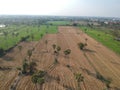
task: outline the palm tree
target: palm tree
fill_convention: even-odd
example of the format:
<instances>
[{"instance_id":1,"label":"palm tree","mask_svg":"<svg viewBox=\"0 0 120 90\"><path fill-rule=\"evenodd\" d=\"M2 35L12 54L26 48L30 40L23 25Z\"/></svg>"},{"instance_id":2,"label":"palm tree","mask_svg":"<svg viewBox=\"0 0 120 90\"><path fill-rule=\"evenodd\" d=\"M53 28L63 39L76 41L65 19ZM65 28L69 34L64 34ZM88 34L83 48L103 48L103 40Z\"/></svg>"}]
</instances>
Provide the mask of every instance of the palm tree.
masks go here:
<instances>
[{"instance_id":1,"label":"palm tree","mask_svg":"<svg viewBox=\"0 0 120 90\"><path fill-rule=\"evenodd\" d=\"M81 73L79 73L75 75L75 77L78 83L78 90L81 90L80 83L81 82L85 81L84 80L84 78Z\"/></svg>"}]
</instances>

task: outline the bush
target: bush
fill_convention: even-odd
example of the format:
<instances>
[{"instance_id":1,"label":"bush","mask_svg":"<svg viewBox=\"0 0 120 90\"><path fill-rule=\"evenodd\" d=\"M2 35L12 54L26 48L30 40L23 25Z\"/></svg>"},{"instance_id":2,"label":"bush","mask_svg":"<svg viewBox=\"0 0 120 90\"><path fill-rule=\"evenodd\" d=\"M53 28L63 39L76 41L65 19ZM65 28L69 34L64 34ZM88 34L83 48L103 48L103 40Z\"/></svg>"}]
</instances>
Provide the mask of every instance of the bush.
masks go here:
<instances>
[{"instance_id":1,"label":"bush","mask_svg":"<svg viewBox=\"0 0 120 90\"><path fill-rule=\"evenodd\" d=\"M0 56L3 56L4 55L4 51L1 47L0 49Z\"/></svg>"},{"instance_id":2,"label":"bush","mask_svg":"<svg viewBox=\"0 0 120 90\"><path fill-rule=\"evenodd\" d=\"M78 43L79 48L82 50L83 50L84 46L84 44L82 43Z\"/></svg>"}]
</instances>

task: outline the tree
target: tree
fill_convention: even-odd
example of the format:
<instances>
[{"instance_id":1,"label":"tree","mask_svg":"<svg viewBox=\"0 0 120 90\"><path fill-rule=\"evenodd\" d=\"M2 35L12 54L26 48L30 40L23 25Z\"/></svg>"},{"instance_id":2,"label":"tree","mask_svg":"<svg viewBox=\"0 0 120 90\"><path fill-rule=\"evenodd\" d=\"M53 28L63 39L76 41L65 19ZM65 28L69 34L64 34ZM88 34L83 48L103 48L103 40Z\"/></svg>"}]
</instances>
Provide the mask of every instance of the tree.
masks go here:
<instances>
[{"instance_id":1,"label":"tree","mask_svg":"<svg viewBox=\"0 0 120 90\"><path fill-rule=\"evenodd\" d=\"M58 56L61 49L60 45L59 47L58 45L56 49L57 49L57 54Z\"/></svg>"},{"instance_id":2,"label":"tree","mask_svg":"<svg viewBox=\"0 0 120 90\"><path fill-rule=\"evenodd\" d=\"M43 37L43 34L40 34L41 38Z\"/></svg>"},{"instance_id":3,"label":"tree","mask_svg":"<svg viewBox=\"0 0 120 90\"><path fill-rule=\"evenodd\" d=\"M64 52L65 56L67 57L71 52L71 50L70 49L66 49Z\"/></svg>"},{"instance_id":4,"label":"tree","mask_svg":"<svg viewBox=\"0 0 120 90\"><path fill-rule=\"evenodd\" d=\"M78 83L78 90L81 90L80 86L80 82L83 82L84 80L84 78L81 73L79 73L75 75L75 77Z\"/></svg>"},{"instance_id":5,"label":"tree","mask_svg":"<svg viewBox=\"0 0 120 90\"><path fill-rule=\"evenodd\" d=\"M52 46L54 50L54 55L57 53L56 49L57 45L55 44L52 45Z\"/></svg>"},{"instance_id":6,"label":"tree","mask_svg":"<svg viewBox=\"0 0 120 90\"><path fill-rule=\"evenodd\" d=\"M22 66L22 73L25 74L27 73L29 65L28 64L26 61L26 59L25 59Z\"/></svg>"},{"instance_id":7,"label":"tree","mask_svg":"<svg viewBox=\"0 0 120 90\"><path fill-rule=\"evenodd\" d=\"M34 73L32 77L31 78L32 81L36 86L37 89L37 83L40 84L40 90L42 90L42 86L44 82L45 84L45 75L48 74L44 71L40 71L35 74Z\"/></svg>"},{"instance_id":8,"label":"tree","mask_svg":"<svg viewBox=\"0 0 120 90\"><path fill-rule=\"evenodd\" d=\"M83 43L78 43L78 47L82 50L86 47L84 46L87 46L86 42L85 44Z\"/></svg>"},{"instance_id":9,"label":"tree","mask_svg":"<svg viewBox=\"0 0 120 90\"><path fill-rule=\"evenodd\" d=\"M29 73L32 74L36 71L36 66L38 65L34 62L30 62L29 67Z\"/></svg>"},{"instance_id":10,"label":"tree","mask_svg":"<svg viewBox=\"0 0 120 90\"><path fill-rule=\"evenodd\" d=\"M56 44L53 44L52 46L55 52L56 46Z\"/></svg>"}]
</instances>

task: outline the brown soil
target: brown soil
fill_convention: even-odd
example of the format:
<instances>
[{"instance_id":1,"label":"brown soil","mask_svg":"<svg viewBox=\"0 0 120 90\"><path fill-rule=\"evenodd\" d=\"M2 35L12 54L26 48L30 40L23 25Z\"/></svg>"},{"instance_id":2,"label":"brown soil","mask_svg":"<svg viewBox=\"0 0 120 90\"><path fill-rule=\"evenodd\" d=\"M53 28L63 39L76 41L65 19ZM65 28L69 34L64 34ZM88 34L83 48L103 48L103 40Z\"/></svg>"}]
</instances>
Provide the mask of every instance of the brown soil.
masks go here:
<instances>
[{"instance_id":1,"label":"brown soil","mask_svg":"<svg viewBox=\"0 0 120 90\"><path fill-rule=\"evenodd\" d=\"M82 83L80 85L82 90L102 90L106 88L105 83L100 80L96 78L96 71L100 73L104 78L111 78L112 80L111 86L111 90L115 90L116 87L119 89L116 89L116 90L120 90L120 56L116 55L113 51L110 50L81 31L77 28L73 27L62 26L58 27L59 31L57 34L49 34L45 36L38 42L23 42L19 44L23 47L20 53L18 47L16 47L11 51L7 53L4 57L0 58L0 66L5 68L8 67L12 69L10 69L0 70L0 90L9 90L10 87L13 82L18 75L18 71L16 68L21 66L24 58L28 58L27 54L27 50L31 49L33 46L35 49L31 58L31 60L34 60L37 64L37 69L39 70L43 70L47 71L48 75L46 77L46 81L43 85L43 90L77 90L77 82L75 78L74 74L80 72L84 77L84 82L80 82ZM20 80L17 86L16 90L34 90L36 89L35 85L31 82L31 76L23 76ZM54 65L54 58L52 45L55 44L59 45L62 49L58 57L58 64ZM83 51L78 48L77 43L80 43L79 42L87 43L87 46L85 50ZM63 51L68 48L71 49L71 53L68 58L65 57ZM46 49L45 40L48 40L48 44ZM87 42L85 40L85 38L88 38ZM71 66L69 67L65 66L67 65ZM39 85L36 86L39 88ZM49 50L48 51L48 52L45 51Z\"/></svg>"}]
</instances>

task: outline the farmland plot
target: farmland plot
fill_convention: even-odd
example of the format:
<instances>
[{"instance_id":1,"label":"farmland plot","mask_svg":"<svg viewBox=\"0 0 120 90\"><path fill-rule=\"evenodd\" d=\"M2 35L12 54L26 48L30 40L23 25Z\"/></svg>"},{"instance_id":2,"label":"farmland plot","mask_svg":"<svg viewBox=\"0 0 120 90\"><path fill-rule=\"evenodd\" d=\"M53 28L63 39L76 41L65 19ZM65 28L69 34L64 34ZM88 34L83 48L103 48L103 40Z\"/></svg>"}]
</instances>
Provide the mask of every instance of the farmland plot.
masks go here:
<instances>
[{"instance_id":1,"label":"farmland plot","mask_svg":"<svg viewBox=\"0 0 120 90\"><path fill-rule=\"evenodd\" d=\"M11 69L6 72L2 70L0 70L0 90L8 90L11 86L11 85L15 80L15 79L18 75L18 70L16 70L16 67L22 65L23 58L28 58L27 54L27 50L34 47L35 48L31 57L31 60L35 61L37 64L37 69L39 70L43 70L47 72L47 74L45 77L45 82L42 87L42 90L78 90L78 83L75 77L75 74L80 73L81 73L84 78L84 79L81 83L80 81L80 86L81 90L103 90L107 88L104 81L101 81L105 78L109 78L111 79L110 90L116 90L116 88L119 90L120 86L120 60L120 56L118 56L113 52L84 33L77 28L73 27L61 26L58 29L58 33L56 34L48 34L43 37L40 41L32 42L23 42L19 44L24 48L21 51L21 52L23 56L21 57L17 46L12 50L14 51L9 52L3 57L0 60L2 67L10 67ZM26 75L28 76L24 76L21 78L16 86L16 90L35 90L40 88L40 84L37 84L37 88L31 81L31 75ZM62 48L57 58L58 62L56 65L54 62L55 57L53 53L54 51L52 45L54 44L58 45ZM85 50L80 50L77 44L80 42L87 43ZM71 49L71 54L67 57L64 55L63 51L67 49ZM102 76L102 80L98 79L97 76L98 72ZM4 57L9 57L8 56L13 58L9 60L8 60ZM45 41L47 40L47 42L48 40L47 47ZM87 41L85 40L87 37ZM9 78L9 79L6 78L10 77ZM3 82L7 81L6 82L6 83ZM8 75L10 74L11 76Z\"/></svg>"}]
</instances>

